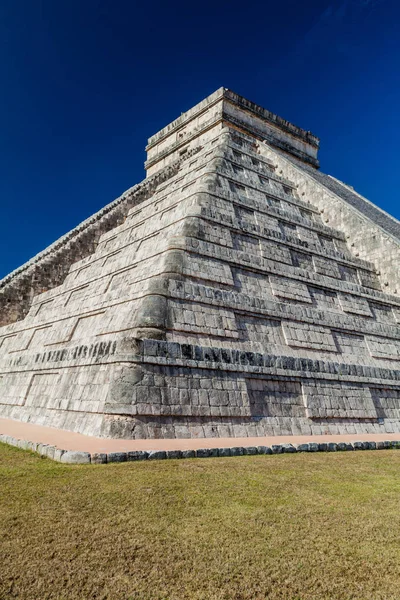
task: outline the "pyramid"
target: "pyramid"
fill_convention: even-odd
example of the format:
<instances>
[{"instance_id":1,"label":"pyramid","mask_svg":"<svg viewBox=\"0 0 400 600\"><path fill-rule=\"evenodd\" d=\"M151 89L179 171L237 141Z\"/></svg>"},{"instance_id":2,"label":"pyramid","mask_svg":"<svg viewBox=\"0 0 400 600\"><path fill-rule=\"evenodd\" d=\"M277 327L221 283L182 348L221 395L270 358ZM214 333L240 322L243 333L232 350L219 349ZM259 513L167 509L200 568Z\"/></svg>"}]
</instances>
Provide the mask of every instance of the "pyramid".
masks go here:
<instances>
[{"instance_id":1,"label":"pyramid","mask_svg":"<svg viewBox=\"0 0 400 600\"><path fill-rule=\"evenodd\" d=\"M342 433L376 433L400 431L400 276L400 223L343 183L319 170L317 137L222 87L148 140L145 179L0 282L0 416L98 436L132 439Z\"/></svg>"}]
</instances>

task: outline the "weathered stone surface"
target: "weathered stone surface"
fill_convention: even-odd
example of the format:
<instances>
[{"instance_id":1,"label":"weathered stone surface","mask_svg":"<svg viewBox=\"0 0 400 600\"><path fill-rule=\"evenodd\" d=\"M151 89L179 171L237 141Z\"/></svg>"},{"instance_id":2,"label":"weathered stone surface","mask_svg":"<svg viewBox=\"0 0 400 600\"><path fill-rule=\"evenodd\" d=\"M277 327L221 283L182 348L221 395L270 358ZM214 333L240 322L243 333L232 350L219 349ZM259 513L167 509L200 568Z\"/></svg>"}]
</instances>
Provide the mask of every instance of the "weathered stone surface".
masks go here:
<instances>
[{"instance_id":1,"label":"weathered stone surface","mask_svg":"<svg viewBox=\"0 0 400 600\"><path fill-rule=\"evenodd\" d=\"M307 443L301 443L303 444L298 444L296 448L297 448L297 452L308 452L310 451L309 444Z\"/></svg>"},{"instance_id":2,"label":"weathered stone surface","mask_svg":"<svg viewBox=\"0 0 400 600\"><path fill-rule=\"evenodd\" d=\"M257 446L258 454L272 454L272 450L270 447L266 446Z\"/></svg>"},{"instance_id":3,"label":"weathered stone surface","mask_svg":"<svg viewBox=\"0 0 400 600\"><path fill-rule=\"evenodd\" d=\"M46 445L48 446L43 446L41 454L46 457L50 459L54 459L55 451L56 451L56 447L52 445Z\"/></svg>"},{"instance_id":4,"label":"weathered stone surface","mask_svg":"<svg viewBox=\"0 0 400 600\"><path fill-rule=\"evenodd\" d=\"M191 458L195 458L196 456L196 451L194 450L183 450L182 453L182 458L186 458L184 459Z\"/></svg>"},{"instance_id":5,"label":"weathered stone surface","mask_svg":"<svg viewBox=\"0 0 400 600\"><path fill-rule=\"evenodd\" d=\"M309 448L309 452L315 452L319 451L319 445L320 444L311 442L311 443L308 444Z\"/></svg>"},{"instance_id":6,"label":"weathered stone surface","mask_svg":"<svg viewBox=\"0 0 400 600\"><path fill-rule=\"evenodd\" d=\"M218 448L204 448L202 449L198 449L194 452L196 452L196 457L199 458L206 458L218 456Z\"/></svg>"},{"instance_id":7,"label":"weathered stone surface","mask_svg":"<svg viewBox=\"0 0 400 600\"><path fill-rule=\"evenodd\" d=\"M17 443L17 447L18 447L24 450L28 450L29 448L30 442L26 440L18 440Z\"/></svg>"},{"instance_id":8,"label":"weathered stone surface","mask_svg":"<svg viewBox=\"0 0 400 600\"><path fill-rule=\"evenodd\" d=\"M164 451L150 451L148 454L148 460L162 460L167 458L167 453Z\"/></svg>"},{"instance_id":9,"label":"weathered stone surface","mask_svg":"<svg viewBox=\"0 0 400 600\"><path fill-rule=\"evenodd\" d=\"M56 448L54 452L53 460L58 461L56 462L61 462L61 459L63 455L66 451L65 450Z\"/></svg>"},{"instance_id":10,"label":"weathered stone surface","mask_svg":"<svg viewBox=\"0 0 400 600\"><path fill-rule=\"evenodd\" d=\"M246 455L254 455L258 454L258 450L257 447L251 446L247 447L244 447L243 450L243 454Z\"/></svg>"},{"instance_id":11,"label":"weathered stone surface","mask_svg":"<svg viewBox=\"0 0 400 600\"><path fill-rule=\"evenodd\" d=\"M108 462L108 458L106 453L92 453L91 456L91 463L94 464L105 464Z\"/></svg>"},{"instance_id":12,"label":"weathered stone surface","mask_svg":"<svg viewBox=\"0 0 400 600\"><path fill-rule=\"evenodd\" d=\"M376 442L372 441L366 441L365 443L364 441L365 447L365 449L371 450L375 450L376 448Z\"/></svg>"},{"instance_id":13,"label":"weathered stone surface","mask_svg":"<svg viewBox=\"0 0 400 600\"><path fill-rule=\"evenodd\" d=\"M126 453L127 455L127 461L140 461L147 460L149 453L145 451L130 451Z\"/></svg>"},{"instance_id":14,"label":"weathered stone surface","mask_svg":"<svg viewBox=\"0 0 400 600\"><path fill-rule=\"evenodd\" d=\"M280 454L284 452L284 450L283 445L277 444L271 446L272 454Z\"/></svg>"},{"instance_id":15,"label":"weathered stone surface","mask_svg":"<svg viewBox=\"0 0 400 600\"><path fill-rule=\"evenodd\" d=\"M60 462L64 463L75 464L90 464L90 455L88 452L76 451L65 451L60 458Z\"/></svg>"},{"instance_id":16,"label":"weathered stone surface","mask_svg":"<svg viewBox=\"0 0 400 600\"><path fill-rule=\"evenodd\" d=\"M340 451L353 451L354 449L354 447L352 443L340 442L337 445L337 450Z\"/></svg>"},{"instance_id":17,"label":"weathered stone surface","mask_svg":"<svg viewBox=\"0 0 400 600\"><path fill-rule=\"evenodd\" d=\"M377 448L378 450L387 449L391 449L392 447L392 442L390 441L378 441L377 444Z\"/></svg>"},{"instance_id":18,"label":"weathered stone surface","mask_svg":"<svg viewBox=\"0 0 400 600\"><path fill-rule=\"evenodd\" d=\"M107 454L107 462L110 463L116 462L114 463L125 462L127 459L127 453L125 452L112 452Z\"/></svg>"},{"instance_id":19,"label":"weathered stone surface","mask_svg":"<svg viewBox=\"0 0 400 600\"><path fill-rule=\"evenodd\" d=\"M363 450L367 449L365 443L361 441L354 441L353 444L354 450Z\"/></svg>"},{"instance_id":20,"label":"weathered stone surface","mask_svg":"<svg viewBox=\"0 0 400 600\"><path fill-rule=\"evenodd\" d=\"M282 445L283 451L283 453L296 453L297 451L297 447L291 444L284 444Z\"/></svg>"},{"instance_id":21,"label":"weathered stone surface","mask_svg":"<svg viewBox=\"0 0 400 600\"><path fill-rule=\"evenodd\" d=\"M223 87L148 140L145 181L130 190L0 282L0 415L98 436L132 439L159 438L247 437L269 435L378 434L400 432L400 224L344 184L316 170L319 139ZM297 447L297 451L334 451L353 448L322 443ZM155 459L154 453L128 453L124 460ZM253 453L241 440L239 448L230 448L230 455ZM202 449L197 453L227 455L227 451ZM277 445L269 451L275 453L296 451ZM52 451L40 445L34 448L43 455ZM370 448L364 442L354 446L355 450ZM59 458L68 461L68 451Z\"/></svg>"},{"instance_id":22,"label":"weathered stone surface","mask_svg":"<svg viewBox=\"0 0 400 600\"><path fill-rule=\"evenodd\" d=\"M179 450L170 450L166 452L166 458L171 459L181 459L182 457L182 452Z\"/></svg>"},{"instance_id":23,"label":"weathered stone surface","mask_svg":"<svg viewBox=\"0 0 400 600\"><path fill-rule=\"evenodd\" d=\"M227 457L231 456L231 449L229 448L220 448L219 447L218 452L219 457Z\"/></svg>"},{"instance_id":24,"label":"weathered stone surface","mask_svg":"<svg viewBox=\"0 0 400 600\"><path fill-rule=\"evenodd\" d=\"M240 447L233 447L229 450L231 450L231 456L242 456L244 453L244 448Z\"/></svg>"}]
</instances>

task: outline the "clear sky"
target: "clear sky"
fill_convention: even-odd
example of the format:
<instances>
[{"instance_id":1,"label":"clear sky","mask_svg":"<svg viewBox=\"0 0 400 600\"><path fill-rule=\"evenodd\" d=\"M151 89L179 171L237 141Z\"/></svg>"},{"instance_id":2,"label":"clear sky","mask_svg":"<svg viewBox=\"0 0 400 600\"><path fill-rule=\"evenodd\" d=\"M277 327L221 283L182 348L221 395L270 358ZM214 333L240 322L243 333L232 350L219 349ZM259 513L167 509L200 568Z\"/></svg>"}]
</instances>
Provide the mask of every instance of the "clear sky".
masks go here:
<instances>
[{"instance_id":1,"label":"clear sky","mask_svg":"<svg viewBox=\"0 0 400 600\"><path fill-rule=\"evenodd\" d=\"M143 178L144 149L148 137L219 87L227 87L321 137L320 169L341 179L394 216L400 219L398 169L400 122L400 2L396 0L266 0L249 2L205 0L199 3L177 0L139 2L132 0L1 0L0 7L0 156L0 278L12 270Z\"/></svg>"}]
</instances>

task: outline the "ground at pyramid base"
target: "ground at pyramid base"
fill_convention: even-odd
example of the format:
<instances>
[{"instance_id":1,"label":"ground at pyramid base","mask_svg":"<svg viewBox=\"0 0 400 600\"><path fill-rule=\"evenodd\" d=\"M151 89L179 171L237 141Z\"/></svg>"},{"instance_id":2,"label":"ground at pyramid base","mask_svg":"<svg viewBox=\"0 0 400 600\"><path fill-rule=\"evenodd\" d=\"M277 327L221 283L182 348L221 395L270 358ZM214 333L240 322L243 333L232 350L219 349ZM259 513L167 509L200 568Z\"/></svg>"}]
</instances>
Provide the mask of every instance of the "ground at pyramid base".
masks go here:
<instances>
[{"instance_id":1,"label":"ground at pyramid base","mask_svg":"<svg viewBox=\"0 0 400 600\"><path fill-rule=\"evenodd\" d=\"M106 438L140 439L400 433L400 223L345 184L319 171L317 137L222 87L148 140L145 179L0 282L0 417Z\"/></svg>"}]
</instances>

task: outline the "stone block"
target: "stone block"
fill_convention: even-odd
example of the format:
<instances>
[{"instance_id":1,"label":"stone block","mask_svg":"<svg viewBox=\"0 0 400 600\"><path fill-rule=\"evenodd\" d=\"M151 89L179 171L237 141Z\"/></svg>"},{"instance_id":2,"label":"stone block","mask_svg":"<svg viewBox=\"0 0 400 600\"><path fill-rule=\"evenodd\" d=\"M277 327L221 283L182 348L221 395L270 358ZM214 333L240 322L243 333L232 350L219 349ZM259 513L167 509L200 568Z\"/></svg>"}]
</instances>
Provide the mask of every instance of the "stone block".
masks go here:
<instances>
[{"instance_id":1,"label":"stone block","mask_svg":"<svg viewBox=\"0 0 400 600\"><path fill-rule=\"evenodd\" d=\"M158 451L154 450L156 451L149 451L148 456L148 460L162 460L167 458L167 453L164 451Z\"/></svg>"},{"instance_id":2,"label":"stone block","mask_svg":"<svg viewBox=\"0 0 400 600\"><path fill-rule=\"evenodd\" d=\"M127 460L127 453L125 452L112 452L107 454L107 462L110 463L115 463L126 462Z\"/></svg>"},{"instance_id":3,"label":"stone block","mask_svg":"<svg viewBox=\"0 0 400 600\"><path fill-rule=\"evenodd\" d=\"M195 458L196 456L196 451L194 450L183 450L182 453L182 458L186 458L184 459L191 458Z\"/></svg>"},{"instance_id":4,"label":"stone block","mask_svg":"<svg viewBox=\"0 0 400 600\"><path fill-rule=\"evenodd\" d=\"M182 451L178 450L170 450L166 452L166 457L169 459L181 459L182 457Z\"/></svg>"},{"instance_id":5,"label":"stone block","mask_svg":"<svg viewBox=\"0 0 400 600\"><path fill-rule=\"evenodd\" d=\"M56 447L52 445L48 445L42 448L42 455L50 459L54 460L54 456L56 448Z\"/></svg>"},{"instance_id":6,"label":"stone block","mask_svg":"<svg viewBox=\"0 0 400 600\"><path fill-rule=\"evenodd\" d=\"M66 451L62 449L55 448L54 455L53 459L58 462L61 462L61 458Z\"/></svg>"},{"instance_id":7,"label":"stone block","mask_svg":"<svg viewBox=\"0 0 400 600\"><path fill-rule=\"evenodd\" d=\"M247 447L244 447L243 450L243 454L246 455L254 455L258 454L258 452L257 447L251 446Z\"/></svg>"},{"instance_id":8,"label":"stone block","mask_svg":"<svg viewBox=\"0 0 400 600\"><path fill-rule=\"evenodd\" d=\"M365 442L361 441L354 441L353 444L354 450L364 450L366 449Z\"/></svg>"},{"instance_id":9,"label":"stone block","mask_svg":"<svg viewBox=\"0 0 400 600\"><path fill-rule=\"evenodd\" d=\"M392 442L390 441L378 441L377 444L377 448L378 450L387 449L391 449L392 445Z\"/></svg>"},{"instance_id":10,"label":"stone block","mask_svg":"<svg viewBox=\"0 0 400 600\"><path fill-rule=\"evenodd\" d=\"M218 456L218 449L216 448L203 448L201 449L197 449L196 452L196 457L199 458L205 458Z\"/></svg>"},{"instance_id":11,"label":"stone block","mask_svg":"<svg viewBox=\"0 0 400 600\"><path fill-rule=\"evenodd\" d=\"M218 448L218 453L219 457L227 457L231 456L231 449L229 448Z\"/></svg>"},{"instance_id":12,"label":"stone block","mask_svg":"<svg viewBox=\"0 0 400 600\"><path fill-rule=\"evenodd\" d=\"M47 455L47 449L48 445L46 444L40 443L38 446L37 450L38 454L44 457L48 456Z\"/></svg>"},{"instance_id":13,"label":"stone block","mask_svg":"<svg viewBox=\"0 0 400 600\"><path fill-rule=\"evenodd\" d=\"M282 445L283 451L283 453L296 453L297 451L296 447L294 445L290 444L284 444Z\"/></svg>"},{"instance_id":14,"label":"stone block","mask_svg":"<svg viewBox=\"0 0 400 600\"><path fill-rule=\"evenodd\" d=\"M105 453L92 453L91 456L91 463L94 464L106 464L107 462L107 454Z\"/></svg>"},{"instance_id":15,"label":"stone block","mask_svg":"<svg viewBox=\"0 0 400 600\"><path fill-rule=\"evenodd\" d=\"M90 464L90 455L88 452L76 451L69 451L64 452L61 457L60 460L61 463L74 464Z\"/></svg>"},{"instance_id":16,"label":"stone block","mask_svg":"<svg viewBox=\"0 0 400 600\"><path fill-rule=\"evenodd\" d=\"M307 443L297 444L297 452L308 452L310 451L309 444Z\"/></svg>"},{"instance_id":17,"label":"stone block","mask_svg":"<svg viewBox=\"0 0 400 600\"><path fill-rule=\"evenodd\" d=\"M29 449L30 442L26 440L18 440L17 447L24 450L29 450L30 448Z\"/></svg>"},{"instance_id":18,"label":"stone block","mask_svg":"<svg viewBox=\"0 0 400 600\"><path fill-rule=\"evenodd\" d=\"M244 453L244 449L243 447L239 447L235 446L230 448L231 454L231 456L242 456Z\"/></svg>"},{"instance_id":19,"label":"stone block","mask_svg":"<svg viewBox=\"0 0 400 600\"><path fill-rule=\"evenodd\" d=\"M272 454L279 454L283 453L283 445L277 444L271 446Z\"/></svg>"},{"instance_id":20,"label":"stone block","mask_svg":"<svg viewBox=\"0 0 400 600\"><path fill-rule=\"evenodd\" d=\"M268 454L272 454L272 450L270 447L266 446L257 446L258 454L262 454L266 455Z\"/></svg>"},{"instance_id":21,"label":"stone block","mask_svg":"<svg viewBox=\"0 0 400 600\"><path fill-rule=\"evenodd\" d=\"M147 460L148 458L149 453L146 451L139 450L137 451L129 451L126 453L127 457L127 461L140 461Z\"/></svg>"},{"instance_id":22,"label":"stone block","mask_svg":"<svg viewBox=\"0 0 400 600\"><path fill-rule=\"evenodd\" d=\"M311 442L308 444L309 448L309 452L318 452L319 450L319 444L314 442Z\"/></svg>"},{"instance_id":23,"label":"stone block","mask_svg":"<svg viewBox=\"0 0 400 600\"><path fill-rule=\"evenodd\" d=\"M366 441L365 443L364 441L365 447L365 449L372 450L376 450L377 446L376 447L376 442L372 441Z\"/></svg>"},{"instance_id":24,"label":"stone block","mask_svg":"<svg viewBox=\"0 0 400 600\"><path fill-rule=\"evenodd\" d=\"M337 450L340 451L353 451L354 449L353 445L352 443L344 442L339 442L337 445Z\"/></svg>"}]
</instances>

